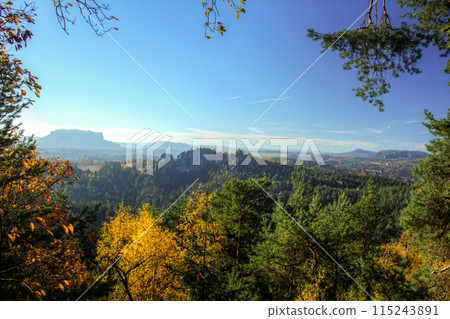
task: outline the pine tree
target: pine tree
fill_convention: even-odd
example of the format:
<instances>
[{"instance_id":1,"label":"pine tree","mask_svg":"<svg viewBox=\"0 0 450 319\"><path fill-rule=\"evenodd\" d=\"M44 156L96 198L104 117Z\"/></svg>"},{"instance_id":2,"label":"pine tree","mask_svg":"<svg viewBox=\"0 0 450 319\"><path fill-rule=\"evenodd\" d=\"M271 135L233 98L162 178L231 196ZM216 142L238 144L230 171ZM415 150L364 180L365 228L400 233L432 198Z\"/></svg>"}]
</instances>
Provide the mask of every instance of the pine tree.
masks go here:
<instances>
[{"instance_id":1,"label":"pine tree","mask_svg":"<svg viewBox=\"0 0 450 319\"><path fill-rule=\"evenodd\" d=\"M423 258L423 280L433 299L448 300L450 293L449 287L450 279L450 167L450 111L446 112L448 117L436 120L429 111L425 110L425 114L427 122L423 123L434 137L427 145L428 156L416 165L413 172L418 179L413 188L409 205L402 212L401 218L402 224L411 234L411 246L416 248Z\"/></svg>"}]
</instances>

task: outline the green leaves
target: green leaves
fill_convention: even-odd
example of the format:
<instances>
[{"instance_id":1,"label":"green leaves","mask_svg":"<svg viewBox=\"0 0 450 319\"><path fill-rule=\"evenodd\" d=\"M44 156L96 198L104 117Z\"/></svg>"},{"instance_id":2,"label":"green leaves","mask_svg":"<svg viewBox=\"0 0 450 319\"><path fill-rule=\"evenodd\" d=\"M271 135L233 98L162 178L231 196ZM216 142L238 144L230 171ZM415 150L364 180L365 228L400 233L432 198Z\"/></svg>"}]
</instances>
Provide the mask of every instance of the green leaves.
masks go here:
<instances>
[{"instance_id":1,"label":"green leaves","mask_svg":"<svg viewBox=\"0 0 450 319\"><path fill-rule=\"evenodd\" d=\"M357 69L357 78L361 85L354 89L355 95L377 107L380 112L384 110L383 96L388 93L391 87L389 77L397 78L402 73L414 74L421 73L416 64L422 58L422 49L431 44L436 45L442 52L441 56L448 56L450 49L449 43L450 35L450 3L446 0L398 0L399 6L409 8L409 12L403 15L411 19L414 23L410 26L404 22L398 27L392 26L386 11L385 1L383 1L383 17L378 21L377 14L374 21L371 14L372 8L368 13L364 21L365 25L355 30L344 30L322 35L312 29L307 30L307 36L314 41L321 41L322 53L329 48L333 51L338 51L341 58L345 61L343 65L344 70ZM443 71L450 73L450 61L449 59ZM377 6L372 0L370 3Z\"/></svg>"},{"instance_id":2,"label":"green leaves","mask_svg":"<svg viewBox=\"0 0 450 319\"><path fill-rule=\"evenodd\" d=\"M449 167L450 157L450 109L447 113L447 117L437 120L433 116L429 111L425 110L425 114L427 122L423 123L435 138L426 145L429 155L415 166L413 172L418 179L414 186L408 207L402 211L401 217L402 225L411 235L410 245L414 247L420 254L423 261L423 269L426 283L424 291L429 294L431 299L438 300L447 300L450 294L449 285L449 273L442 274L438 272L450 263L450 171Z\"/></svg>"},{"instance_id":3,"label":"green leaves","mask_svg":"<svg viewBox=\"0 0 450 319\"><path fill-rule=\"evenodd\" d=\"M384 108L383 95L390 91L389 75L396 79L402 73L416 74L421 72L417 67L417 62L422 56L422 47L424 43L424 38L409 27L404 23L400 28L394 28L388 24L383 24L379 26L370 26L349 31L345 30L327 34L321 34L309 28L306 35L314 41L320 41L323 53L329 48L333 51L338 51L341 58L345 60L343 70L357 69L357 78L361 85L354 89L355 95L377 107L382 112Z\"/></svg>"}]
</instances>

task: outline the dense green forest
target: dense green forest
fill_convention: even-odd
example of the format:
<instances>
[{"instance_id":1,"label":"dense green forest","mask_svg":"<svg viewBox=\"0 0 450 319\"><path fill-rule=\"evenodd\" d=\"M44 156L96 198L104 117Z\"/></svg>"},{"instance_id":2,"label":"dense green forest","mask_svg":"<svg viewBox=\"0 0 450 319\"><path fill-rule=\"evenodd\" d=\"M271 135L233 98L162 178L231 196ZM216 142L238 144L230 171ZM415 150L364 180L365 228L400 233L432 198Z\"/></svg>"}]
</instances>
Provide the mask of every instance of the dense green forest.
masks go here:
<instances>
[{"instance_id":1,"label":"dense green forest","mask_svg":"<svg viewBox=\"0 0 450 319\"><path fill-rule=\"evenodd\" d=\"M277 161L268 161L268 166L259 166L253 161L251 165L232 168L223 163L207 163L201 166L192 166L192 151L182 153L172 164L157 171L151 176L118 162L109 163L94 171L77 170L79 179L66 190L74 209L78 212L87 207L96 208L99 222L103 222L105 218L113 216L116 209L121 204L135 208L147 203L154 207L167 207L194 181L199 177L199 183L206 185L210 191L221 190L224 184L231 179L248 180L252 178L266 178L271 181L267 189L280 203L286 204L293 189L292 175L296 172L296 165L282 166ZM384 177L359 175L343 170L330 167L322 167L310 163L304 166L305 182L319 194L323 204L329 204L337 200L343 192L352 203L359 200L369 180L373 180L380 196L380 204L394 210L397 215L406 204L409 194L410 184Z\"/></svg>"},{"instance_id":2,"label":"dense green forest","mask_svg":"<svg viewBox=\"0 0 450 319\"><path fill-rule=\"evenodd\" d=\"M113 290L106 296L98 296L98 290L86 293L86 298L103 298L143 300L169 298L187 300L363 300L367 299L388 300L441 299L438 294L447 294L445 285L438 281L433 283L433 289L423 289L434 277L427 276L428 269L422 262L420 252L407 247L413 236L400 221L409 203L412 185L384 177L363 176L316 166L280 166L275 161L264 167L255 165L231 170L212 164L181 171L175 160L173 165L156 172L155 176L149 176L120 163L111 163L94 172L80 171L80 180L68 190L76 214L95 215L97 219L93 224L93 231L100 234L93 242L97 242L102 257L96 256L92 245L87 245L93 270L98 263L105 266L119 256L124 238L133 238L165 212L157 229L150 228L151 235L144 235L142 245L129 251L105 277L103 283ZM145 267L155 267L153 258L146 259L145 247L151 247L156 239L158 245L167 245L173 249L173 255L164 255L166 266L158 265L157 277L145 276ZM198 177L199 182L192 191L166 212L162 207L167 207ZM163 285L164 277L171 278L157 296L143 287L140 281L150 280L146 285ZM162 233L171 235L168 243L154 237ZM182 162L191 155L187 151L177 159ZM136 228L123 229L124 219Z\"/></svg>"},{"instance_id":3,"label":"dense green forest","mask_svg":"<svg viewBox=\"0 0 450 319\"><path fill-rule=\"evenodd\" d=\"M384 177L359 175L340 170L312 165L302 166L282 166L272 160L267 166L252 165L231 169L214 162L188 169L182 164L193 152L183 152L177 160L150 176L118 162L111 163L94 172L75 170L66 162L49 162L40 158L31 141L20 142L20 136L10 135L12 152L4 154L3 161L18 161L25 155L25 167L16 166L16 170L26 169L32 181L26 189L17 189L16 177L24 173L4 172L9 193L2 201L2 225L6 226L5 219L21 226L10 229L4 238L2 261L33 291L32 298L22 286L14 282L3 282L2 299L72 299L80 297L89 300L398 300L446 300L448 296L448 188L448 145L450 118L436 120L427 112L429 130L438 137L429 144L430 155L416 166L414 172L419 181L411 184ZM25 200L38 191L43 191L43 202L30 205ZM11 214L13 205L20 205L24 215ZM54 273L46 278L36 269L47 269ZM20 273L13 265L19 261L23 264ZM44 165L54 176L45 176ZM52 262L47 256L54 256L60 263ZM18 202L8 202L18 196L22 199Z\"/></svg>"}]
</instances>

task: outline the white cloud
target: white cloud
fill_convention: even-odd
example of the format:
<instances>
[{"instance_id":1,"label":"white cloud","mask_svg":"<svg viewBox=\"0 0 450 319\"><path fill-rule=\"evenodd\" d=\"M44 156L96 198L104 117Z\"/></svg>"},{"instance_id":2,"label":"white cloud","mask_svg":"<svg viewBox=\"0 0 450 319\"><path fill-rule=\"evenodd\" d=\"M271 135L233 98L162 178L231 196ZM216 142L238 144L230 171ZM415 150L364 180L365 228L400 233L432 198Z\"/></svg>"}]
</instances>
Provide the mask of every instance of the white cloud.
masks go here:
<instances>
[{"instance_id":1,"label":"white cloud","mask_svg":"<svg viewBox=\"0 0 450 319\"><path fill-rule=\"evenodd\" d=\"M358 132L353 130L341 130L343 131L336 130L338 131L334 130L330 130L332 131L326 131L326 133L339 134L358 134Z\"/></svg>"},{"instance_id":2,"label":"white cloud","mask_svg":"<svg viewBox=\"0 0 450 319\"><path fill-rule=\"evenodd\" d=\"M367 128L365 129L373 133L380 134L383 132L380 130L369 128Z\"/></svg>"},{"instance_id":3,"label":"white cloud","mask_svg":"<svg viewBox=\"0 0 450 319\"><path fill-rule=\"evenodd\" d=\"M410 124L419 123L422 121L416 120L410 120L408 121L404 121L403 124Z\"/></svg>"},{"instance_id":4,"label":"white cloud","mask_svg":"<svg viewBox=\"0 0 450 319\"><path fill-rule=\"evenodd\" d=\"M247 129L255 133L259 133L262 134L263 132L263 131L255 127L247 127Z\"/></svg>"},{"instance_id":5,"label":"white cloud","mask_svg":"<svg viewBox=\"0 0 450 319\"><path fill-rule=\"evenodd\" d=\"M320 145L335 146L344 147L365 148L376 148L378 145L376 143L368 142L357 140L340 140L320 139L314 139L315 142Z\"/></svg>"},{"instance_id":6,"label":"white cloud","mask_svg":"<svg viewBox=\"0 0 450 319\"><path fill-rule=\"evenodd\" d=\"M33 135L36 137L43 137L51 133L52 131L60 129L69 129L88 130L96 132L102 132L105 139L110 141L121 142L125 142L130 137L140 131L140 129L132 128L104 127L100 128L96 127L87 127L71 125L54 125L51 121L35 108L24 110L19 120L22 124L21 127L25 131L25 135Z\"/></svg>"},{"instance_id":7,"label":"white cloud","mask_svg":"<svg viewBox=\"0 0 450 319\"><path fill-rule=\"evenodd\" d=\"M227 100L233 100L241 98L243 96L234 96L232 97L231 97Z\"/></svg>"},{"instance_id":8,"label":"white cloud","mask_svg":"<svg viewBox=\"0 0 450 319\"><path fill-rule=\"evenodd\" d=\"M188 132L164 132L167 134L174 137L172 141L176 141L191 144L193 138L218 139L266 139L268 140L274 138L296 138L300 146L307 137L297 137L278 135L256 134L237 134L226 132L204 130L193 128L188 128ZM357 140L336 140L328 139L314 138L316 145L342 147L348 148L350 147L357 148L375 148L379 145L375 144L375 143Z\"/></svg>"},{"instance_id":9,"label":"white cloud","mask_svg":"<svg viewBox=\"0 0 450 319\"><path fill-rule=\"evenodd\" d=\"M277 100L277 99L278 98L271 98L267 99L263 99L247 103L248 104L256 104L268 102L273 102ZM289 99L291 97L287 96L289 97L283 97L279 98L278 101Z\"/></svg>"},{"instance_id":10,"label":"white cloud","mask_svg":"<svg viewBox=\"0 0 450 319\"><path fill-rule=\"evenodd\" d=\"M421 150L426 151L426 147L424 143L416 143L410 142L407 142L399 144L399 148L403 149L414 150Z\"/></svg>"},{"instance_id":11,"label":"white cloud","mask_svg":"<svg viewBox=\"0 0 450 319\"><path fill-rule=\"evenodd\" d=\"M35 108L33 111L27 110L23 114L21 118L26 135L34 134L38 137L42 137L49 134L51 131L59 129L71 129L90 130L96 132L102 132L106 140L118 142L124 142L142 129L132 128L105 127L101 128L92 127L70 126L55 125L38 111ZM176 131L171 132L169 131L163 132L167 135L172 137L171 142L178 142L192 144L192 139L196 138L225 139L258 139L285 138L294 138L298 140L298 145L301 146L306 137L302 137L279 135L271 135L265 134L257 128L247 128L253 133L245 134L237 134L228 132L205 130L194 128L187 128L184 132ZM347 148L351 147L358 148L375 148L378 144L356 140L343 140L321 139L314 139L318 146L331 146Z\"/></svg>"}]
</instances>

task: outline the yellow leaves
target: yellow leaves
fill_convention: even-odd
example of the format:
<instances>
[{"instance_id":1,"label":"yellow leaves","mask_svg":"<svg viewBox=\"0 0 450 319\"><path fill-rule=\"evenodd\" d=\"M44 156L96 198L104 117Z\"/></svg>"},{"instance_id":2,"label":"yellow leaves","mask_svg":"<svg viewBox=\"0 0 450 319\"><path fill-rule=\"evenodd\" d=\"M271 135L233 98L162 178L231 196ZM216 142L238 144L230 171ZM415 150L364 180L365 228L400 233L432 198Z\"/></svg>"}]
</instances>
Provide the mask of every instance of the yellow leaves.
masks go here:
<instances>
[{"instance_id":1,"label":"yellow leaves","mask_svg":"<svg viewBox=\"0 0 450 319\"><path fill-rule=\"evenodd\" d=\"M53 238L54 236L54 235L50 230L46 229L47 233L49 233Z\"/></svg>"},{"instance_id":2,"label":"yellow leaves","mask_svg":"<svg viewBox=\"0 0 450 319\"><path fill-rule=\"evenodd\" d=\"M57 4L57 1L54 1L54 5L56 8Z\"/></svg>"},{"instance_id":3,"label":"yellow leaves","mask_svg":"<svg viewBox=\"0 0 450 319\"><path fill-rule=\"evenodd\" d=\"M69 282L67 280L63 280L63 282L68 288L69 286Z\"/></svg>"},{"instance_id":4,"label":"yellow leaves","mask_svg":"<svg viewBox=\"0 0 450 319\"><path fill-rule=\"evenodd\" d=\"M216 256L221 249L222 249L226 239L225 238L221 224L214 220L212 220L208 213L208 205L212 198L212 194L207 194L201 191L197 191L188 200L186 204L186 208L181 212L180 221L178 228L181 234L181 246L185 247L191 259L195 262L202 262L204 256L207 256L206 260L207 264L213 261L213 256ZM196 254L192 255L192 251L197 250L192 247L196 247L204 252L203 256Z\"/></svg>"},{"instance_id":5,"label":"yellow leaves","mask_svg":"<svg viewBox=\"0 0 450 319\"><path fill-rule=\"evenodd\" d=\"M26 91L23 89L22 88L21 93L24 97L26 95Z\"/></svg>"},{"instance_id":6,"label":"yellow leaves","mask_svg":"<svg viewBox=\"0 0 450 319\"><path fill-rule=\"evenodd\" d=\"M62 291L66 290L65 289L64 286L60 283L58 283L58 288Z\"/></svg>"},{"instance_id":7,"label":"yellow leaves","mask_svg":"<svg viewBox=\"0 0 450 319\"><path fill-rule=\"evenodd\" d=\"M144 205L137 214L132 212L128 207L121 206L117 212L116 216L104 225L97 246L97 258L101 266L106 266L110 264L110 260L115 258L121 252L126 252L115 265L126 272L132 269L129 273L129 280L134 283L130 289L134 300L182 300L187 298L181 288L182 279L180 272L173 272L169 269L180 269L183 264L183 252L178 245L175 238L175 234L164 229L156 223L149 206ZM120 279L109 297L110 300L119 300L124 297ZM118 276L115 271L112 276ZM132 242L136 243L130 247Z\"/></svg>"},{"instance_id":8,"label":"yellow leaves","mask_svg":"<svg viewBox=\"0 0 450 319\"><path fill-rule=\"evenodd\" d=\"M45 220L44 219L40 217L36 217L36 219L40 222L45 225Z\"/></svg>"},{"instance_id":9,"label":"yellow leaves","mask_svg":"<svg viewBox=\"0 0 450 319\"><path fill-rule=\"evenodd\" d=\"M66 234L69 234L69 230L68 227L64 226L66 225L61 225L63 229Z\"/></svg>"},{"instance_id":10,"label":"yellow leaves","mask_svg":"<svg viewBox=\"0 0 450 319\"><path fill-rule=\"evenodd\" d=\"M35 227L33 223L31 221L30 224L30 228L32 232L34 231Z\"/></svg>"},{"instance_id":11,"label":"yellow leaves","mask_svg":"<svg viewBox=\"0 0 450 319\"><path fill-rule=\"evenodd\" d=\"M236 15L237 20L238 19L239 19L240 16L238 12Z\"/></svg>"}]
</instances>

